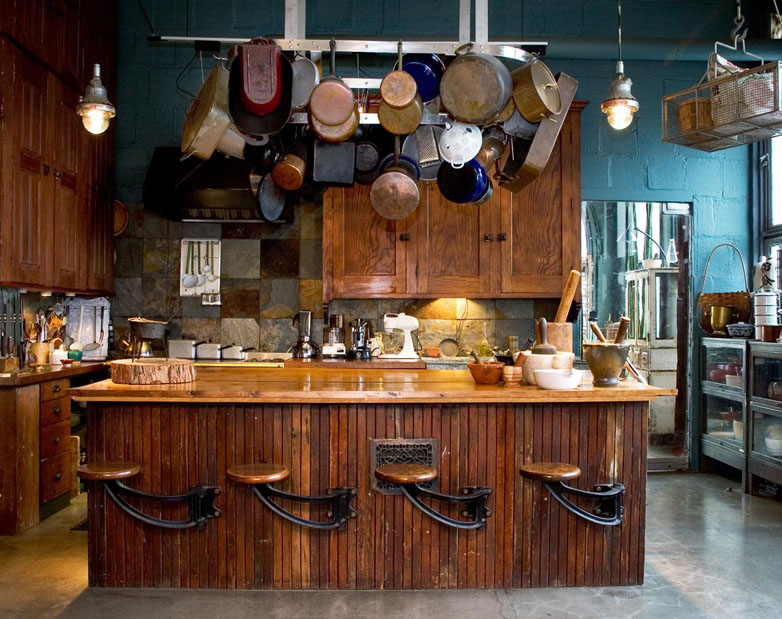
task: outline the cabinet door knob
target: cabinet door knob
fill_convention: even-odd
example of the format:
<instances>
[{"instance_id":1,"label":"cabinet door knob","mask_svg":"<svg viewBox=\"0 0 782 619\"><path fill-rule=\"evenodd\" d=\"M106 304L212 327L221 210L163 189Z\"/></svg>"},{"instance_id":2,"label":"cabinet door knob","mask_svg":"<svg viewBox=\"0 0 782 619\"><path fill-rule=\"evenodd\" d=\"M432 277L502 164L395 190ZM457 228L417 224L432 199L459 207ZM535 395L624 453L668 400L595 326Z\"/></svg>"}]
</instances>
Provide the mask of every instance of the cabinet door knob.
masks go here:
<instances>
[{"instance_id":1,"label":"cabinet door knob","mask_svg":"<svg viewBox=\"0 0 782 619\"><path fill-rule=\"evenodd\" d=\"M505 233L499 233L497 236L497 240L499 241L503 241L507 240L507 234Z\"/></svg>"},{"instance_id":2,"label":"cabinet door knob","mask_svg":"<svg viewBox=\"0 0 782 619\"><path fill-rule=\"evenodd\" d=\"M61 409L60 407L56 407L53 411L53 414L59 416L60 412L61 414Z\"/></svg>"},{"instance_id":3,"label":"cabinet door knob","mask_svg":"<svg viewBox=\"0 0 782 619\"><path fill-rule=\"evenodd\" d=\"M56 445L60 443L61 442L61 438L58 436L53 438L53 443Z\"/></svg>"},{"instance_id":4,"label":"cabinet door knob","mask_svg":"<svg viewBox=\"0 0 782 619\"><path fill-rule=\"evenodd\" d=\"M54 480L57 481L58 481L62 478L62 474L61 472L57 472L54 476Z\"/></svg>"},{"instance_id":5,"label":"cabinet door knob","mask_svg":"<svg viewBox=\"0 0 782 619\"><path fill-rule=\"evenodd\" d=\"M53 393L58 393L61 391L61 387L59 385L55 385L53 388Z\"/></svg>"},{"instance_id":6,"label":"cabinet door knob","mask_svg":"<svg viewBox=\"0 0 782 619\"><path fill-rule=\"evenodd\" d=\"M493 240L493 235L491 234L485 234L484 237L484 241L487 242L492 242Z\"/></svg>"},{"instance_id":7,"label":"cabinet door knob","mask_svg":"<svg viewBox=\"0 0 782 619\"><path fill-rule=\"evenodd\" d=\"M408 241L410 240L410 236L409 233L401 233L399 237L400 241Z\"/></svg>"},{"instance_id":8,"label":"cabinet door knob","mask_svg":"<svg viewBox=\"0 0 782 619\"><path fill-rule=\"evenodd\" d=\"M42 166L42 170L44 175L48 175L49 174L51 169L49 165L45 164Z\"/></svg>"},{"instance_id":9,"label":"cabinet door knob","mask_svg":"<svg viewBox=\"0 0 782 619\"><path fill-rule=\"evenodd\" d=\"M59 180L61 177L61 173L59 170L55 169L53 174L54 178Z\"/></svg>"}]
</instances>

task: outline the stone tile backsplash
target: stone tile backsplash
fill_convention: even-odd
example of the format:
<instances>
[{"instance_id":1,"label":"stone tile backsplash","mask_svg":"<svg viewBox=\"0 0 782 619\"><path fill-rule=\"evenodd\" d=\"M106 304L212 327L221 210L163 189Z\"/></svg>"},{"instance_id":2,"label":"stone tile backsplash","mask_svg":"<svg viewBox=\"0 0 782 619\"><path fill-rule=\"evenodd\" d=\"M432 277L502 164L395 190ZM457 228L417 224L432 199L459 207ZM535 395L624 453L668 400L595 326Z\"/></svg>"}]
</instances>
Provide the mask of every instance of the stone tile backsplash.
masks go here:
<instances>
[{"instance_id":1,"label":"stone tile backsplash","mask_svg":"<svg viewBox=\"0 0 782 619\"><path fill-rule=\"evenodd\" d=\"M132 225L116 240L115 295L112 299L112 316L119 341L123 338L129 317L141 315L151 319L171 319L171 336L217 341L270 351L286 350L296 342L297 330L291 323L299 308L313 310L313 337L320 343L322 332L322 209L320 203L302 203L296 207L294 222L287 224L251 224L185 223L171 222L144 211L141 204L130 205ZM468 349L477 347L485 336L490 343L505 347L508 335L518 335L522 341L534 334L533 317L537 315L553 316L557 303L525 299L360 299L331 301L329 312L345 314L346 323L358 316L369 319L375 331L382 329L383 314L404 312L418 317L420 322L419 337L424 347L436 347L443 338L455 336L459 330L462 343ZM181 238L218 238L222 240L221 306L203 306L199 298L179 297L179 253Z\"/></svg>"}]
</instances>

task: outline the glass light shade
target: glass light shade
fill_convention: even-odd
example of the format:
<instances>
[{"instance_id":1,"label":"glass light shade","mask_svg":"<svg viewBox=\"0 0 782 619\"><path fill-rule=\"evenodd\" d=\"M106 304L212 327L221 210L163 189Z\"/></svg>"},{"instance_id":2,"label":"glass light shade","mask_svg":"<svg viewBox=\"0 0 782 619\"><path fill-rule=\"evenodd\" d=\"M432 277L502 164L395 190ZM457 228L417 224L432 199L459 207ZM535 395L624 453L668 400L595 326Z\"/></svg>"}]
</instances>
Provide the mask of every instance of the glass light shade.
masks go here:
<instances>
[{"instance_id":1,"label":"glass light shade","mask_svg":"<svg viewBox=\"0 0 782 619\"><path fill-rule=\"evenodd\" d=\"M632 82L623 72L623 63L619 60L616 67L616 76L610 87L608 95L601 105L601 109L607 116L607 120L610 126L618 131L627 128L632 122L634 114L639 108L638 102L632 94L631 90Z\"/></svg>"},{"instance_id":2,"label":"glass light shade","mask_svg":"<svg viewBox=\"0 0 782 619\"><path fill-rule=\"evenodd\" d=\"M100 109L86 109L81 116L83 125L86 130L91 133L97 135L101 134L107 130L111 116L108 112Z\"/></svg>"},{"instance_id":3,"label":"glass light shade","mask_svg":"<svg viewBox=\"0 0 782 619\"><path fill-rule=\"evenodd\" d=\"M107 97L107 92L101 81L99 64L94 64L93 77L85 91L85 95L81 98L76 111L82 118L83 124L86 130L95 135L103 133L109 127L109 120L116 115L116 110Z\"/></svg>"}]
</instances>

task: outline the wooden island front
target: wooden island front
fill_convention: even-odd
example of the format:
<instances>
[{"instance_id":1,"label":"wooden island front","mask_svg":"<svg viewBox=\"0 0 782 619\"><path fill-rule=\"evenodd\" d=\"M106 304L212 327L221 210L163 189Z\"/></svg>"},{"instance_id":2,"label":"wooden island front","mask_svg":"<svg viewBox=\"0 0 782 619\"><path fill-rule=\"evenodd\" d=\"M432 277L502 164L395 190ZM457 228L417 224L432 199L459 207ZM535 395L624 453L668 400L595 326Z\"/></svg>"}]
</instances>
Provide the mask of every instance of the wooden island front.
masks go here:
<instances>
[{"instance_id":1,"label":"wooden island front","mask_svg":"<svg viewBox=\"0 0 782 619\"><path fill-rule=\"evenodd\" d=\"M180 385L128 386L107 381L72 390L75 399L88 401L88 458L90 462L124 461L140 465L141 472L126 481L129 487L156 494L178 494L194 486L218 486L215 503L221 513L199 528L173 530L142 523L119 508L99 481L89 487L89 576L90 586L257 589L418 589L633 585L643 583L648 401L673 392L628 381L610 390L585 385L575 391L545 391L536 387L478 386L465 371L404 370L199 368L197 381ZM457 495L464 486L490 486L486 527L476 530L461 530L436 522L401 495L389 495L375 489L373 469L379 462L378 445L395 445L383 439L418 439L400 449L417 457L431 457L440 492ZM297 525L272 512L253 492L253 487L229 479L226 471L235 465L261 462L286 466L291 475L274 486L300 495L323 495L329 487L356 487L352 505L357 514L342 529L323 531ZM625 486L623 523L615 527L591 523L562 507L542 483L522 478L518 471L526 464L549 461L577 465L583 474L570 485L587 490L598 484L621 482ZM132 503L153 516L179 520L188 510L132 498ZM308 519L327 519L323 507L282 500L290 511ZM460 519L459 507L437 505L445 513Z\"/></svg>"}]
</instances>

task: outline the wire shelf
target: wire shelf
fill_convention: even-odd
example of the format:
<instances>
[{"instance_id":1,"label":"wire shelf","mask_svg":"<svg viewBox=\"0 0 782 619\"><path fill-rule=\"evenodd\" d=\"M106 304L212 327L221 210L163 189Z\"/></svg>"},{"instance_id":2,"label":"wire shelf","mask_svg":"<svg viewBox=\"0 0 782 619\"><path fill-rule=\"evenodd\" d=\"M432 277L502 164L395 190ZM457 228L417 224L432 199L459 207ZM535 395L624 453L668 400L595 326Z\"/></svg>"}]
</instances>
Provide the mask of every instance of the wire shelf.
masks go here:
<instances>
[{"instance_id":1,"label":"wire shelf","mask_svg":"<svg viewBox=\"0 0 782 619\"><path fill-rule=\"evenodd\" d=\"M710 152L772 138L782 134L782 101L780 95L780 71L782 61L774 61L750 70L743 71L715 80L702 83L688 89L664 96L662 100L662 135L664 141Z\"/></svg>"}]
</instances>

